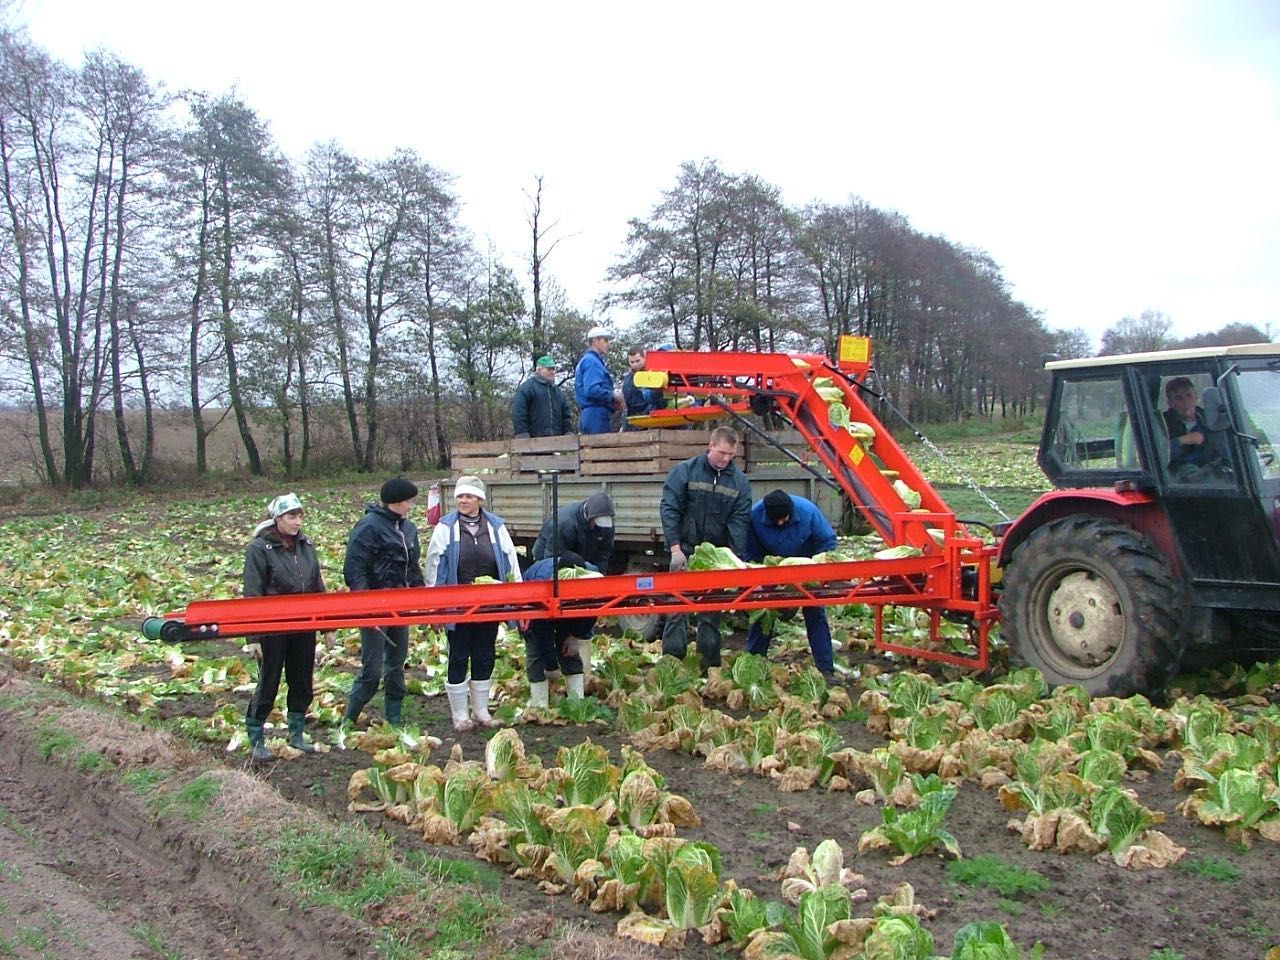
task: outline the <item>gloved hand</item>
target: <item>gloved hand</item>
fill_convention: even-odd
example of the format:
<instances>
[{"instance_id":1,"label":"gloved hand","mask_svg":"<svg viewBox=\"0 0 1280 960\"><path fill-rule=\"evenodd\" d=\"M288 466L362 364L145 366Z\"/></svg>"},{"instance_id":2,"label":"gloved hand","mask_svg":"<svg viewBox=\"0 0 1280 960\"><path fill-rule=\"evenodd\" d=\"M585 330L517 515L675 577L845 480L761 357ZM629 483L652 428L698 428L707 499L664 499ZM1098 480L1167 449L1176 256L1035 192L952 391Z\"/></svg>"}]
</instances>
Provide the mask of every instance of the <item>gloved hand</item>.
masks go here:
<instances>
[{"instance_id":1,"label":"gloved hand","mask_svg":"<svg viewBox=\"0 0 1280 960\"><path fill-rule=\"evenodd\" d=\"M682 572L688 570L688 559L679 546L672 548L670 564L669 568L670 572Z\"/></svg>"},{"instance_id":2,"label":"gloved hand","mask_svg":"<svg viewBox=\"0 0 1280 960\"><path fill-rule=\"evenodd\" d=\"M259 664L262 660L262 648L260 642L248 642L244 647L245 652L249 653Z\"/></svg>"},{"instance_id":3,"label":"gloved hand","mask_svg":"<svg viewBox=\"0 0 1280 960\"><path fill-rule=\"evenodd\" d=\"M526 634L530 631L531 623L530 619L524 619L516 622L518 630L523 634Z\"/></svg>"},{"instance_id":4,"label":"gloved hand","mask_svg":"<svg viewBox=\"0 0 1280 960\"><path fill-rule=\"evenodd\" d=\"M326 646L332 645L336 639L336 630L326 630L320 632L319 637L320 641Z\"/></svg>"},{"instance_id":5,"label":"gloved hand","mask_svg":"<svg viewBox=\"0 0 1280 960\"><path fill-rule=\"evenodd\" d=\"M577 637L567 637L562 643L560 649L561 656L567 658L572 658L578 655L579 647L579 642Z\"/></svg>"}]
</instances>

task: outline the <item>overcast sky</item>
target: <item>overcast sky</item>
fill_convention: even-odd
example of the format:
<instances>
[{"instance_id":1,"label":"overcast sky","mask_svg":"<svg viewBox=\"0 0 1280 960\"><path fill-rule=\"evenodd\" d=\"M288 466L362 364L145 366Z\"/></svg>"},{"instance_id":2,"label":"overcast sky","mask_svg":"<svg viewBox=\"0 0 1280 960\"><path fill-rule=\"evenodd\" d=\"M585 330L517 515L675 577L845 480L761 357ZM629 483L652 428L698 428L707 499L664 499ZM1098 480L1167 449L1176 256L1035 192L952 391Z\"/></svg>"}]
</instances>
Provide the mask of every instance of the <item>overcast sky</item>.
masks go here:
<instances>
[{"instance_id":1,"label":"overcast sky","mask_svg":"<svg viewBox=\"0 0 1280 960\"><path fill-rule=\"evenodd\" d=\"M455 177L466 225L526 281L528 198L536 174L544 175L544 215L562 239L547 265L575 304L587 310L623 247L628 217L646 217L686 160L716 159L728 173L753 173L780 187L789 205L859 198L905 215L917 229L989 252L1019 298L1057 328L1082 327L1095 337L1122 317L1155 308L1171 317L1180 336L1239 321L1280 333L1280 6L1276 0L1009 2L774 2L702 0L615 2L375 2L16 0L14 17L40 45L71 65L97 45L119 54L169 89L236 93L267 122L284 151L297 159L316 141L334 139L358 156L375 160L403 145Z\"/></svg>"}]
</instances>

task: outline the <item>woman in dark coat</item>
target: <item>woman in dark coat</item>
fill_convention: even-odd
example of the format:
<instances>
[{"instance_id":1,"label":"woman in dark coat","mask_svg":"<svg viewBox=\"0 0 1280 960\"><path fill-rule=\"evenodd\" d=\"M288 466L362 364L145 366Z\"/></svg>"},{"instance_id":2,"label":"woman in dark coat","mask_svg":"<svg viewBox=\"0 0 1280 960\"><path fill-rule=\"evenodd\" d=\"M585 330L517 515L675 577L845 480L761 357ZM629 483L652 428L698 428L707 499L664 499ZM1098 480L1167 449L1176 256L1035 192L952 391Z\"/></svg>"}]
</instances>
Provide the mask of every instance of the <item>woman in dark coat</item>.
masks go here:
<instances>
[{"instance_id":1,"label":"woman in dark coat","mask_svg":"<svg viewBox=\"0 0 1280 960\"><path fill-rule=\"evenodd\" d=\"M246 713L246 726L254 762L275 759L265 745L264 724L274 707L282 672L287 684L288 745L309 754L317 749L303 738L306 712L312 702L316 636L315 631L253 636L246 647L259 662L259 680ZM288 493L271 500L267 520L258 525L246 552L243 597L325 592L325 588L314 544L302 532L303 506L296 494Z\"/></svg>"}]
</instances>

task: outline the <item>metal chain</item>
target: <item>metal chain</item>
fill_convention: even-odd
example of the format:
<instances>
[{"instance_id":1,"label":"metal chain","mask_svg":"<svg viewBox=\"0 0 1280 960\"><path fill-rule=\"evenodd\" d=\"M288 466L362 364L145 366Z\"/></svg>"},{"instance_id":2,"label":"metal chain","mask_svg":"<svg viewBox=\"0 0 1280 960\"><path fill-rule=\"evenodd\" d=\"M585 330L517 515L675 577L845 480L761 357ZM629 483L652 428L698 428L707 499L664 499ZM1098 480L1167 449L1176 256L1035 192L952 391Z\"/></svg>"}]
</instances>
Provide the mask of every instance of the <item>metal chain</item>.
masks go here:
<instances>
[{"instance_id":1,"label":"metal chain","mask_svg":"<svg viewBox=\"0 0 1280 960\"><path fill-rule=\"evenodd\" d=\"M977 483L974 479L960 468L943 453L941 449L919 430L888 398L883 389L876 390L866 383L848 378L895 414L900 421L910 428L914 436L945 465L958 474L966 486L978 495L984 502L989 507L1005 521L1012 520L1003 510ZM878 372L873 368L868 372L879 380Z\"/></svg>"}]
</instances>

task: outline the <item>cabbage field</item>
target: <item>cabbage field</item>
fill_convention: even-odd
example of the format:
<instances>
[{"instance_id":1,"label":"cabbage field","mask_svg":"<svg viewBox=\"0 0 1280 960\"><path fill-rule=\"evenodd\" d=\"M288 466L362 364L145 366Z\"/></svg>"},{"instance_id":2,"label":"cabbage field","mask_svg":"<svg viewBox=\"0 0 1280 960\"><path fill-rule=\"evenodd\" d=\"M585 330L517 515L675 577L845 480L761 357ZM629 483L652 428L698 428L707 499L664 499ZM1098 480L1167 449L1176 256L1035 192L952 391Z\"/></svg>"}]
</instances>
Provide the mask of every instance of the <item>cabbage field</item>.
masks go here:
<instances>
[{"instance_id":1,"label":"cabbage field","mask_svg":"<svg viewBox=\"0 0 1280 960\"><path fill-rule=\"evenodd\" d=\"M309 732L325 752L302 756L284 744L282 712L269 742L277 762L250 766L242 726L257 667L236 641L214 640L174 647L139 636L140 618L238 592L244 547L273 489L204 500L142 499L121 506L9 515L0 526L0 751L0 956L233 957L289 948L288 956L897 958L1187 960L1280 958L1280 906L1272 891L1280 866L1280 665L1181 677L1164 701L1092 699L1077 688L1048 691L1038 673L1011 667L998 649L995 669L981 676L875 654L868 608L831 608L840 678L829 686L811 664L800 620L780 621L769 660L743 653L746 621L726 617L725 665L707 674L601 622L585 699L529 713L519 636L503 638L494 687L501 729L453 733L443 695L444 645L437 631L414 627L404 727L381 724L381 694L369 705L370 726L342 731L337 721L359 657L356 630L321 643ZM919 461L940 484L961 484L963 472L1010 493L1014 512L1044 487L1027 446L985 440L947 446L948 462ZM299 490L330 588L339 586L344 537L373 489L308 485ZM890 611L890 631L906 640L922 634L912 610ZM855 538L840 549L867 556L883 544Z\"/></svg>"}]
</instances>

